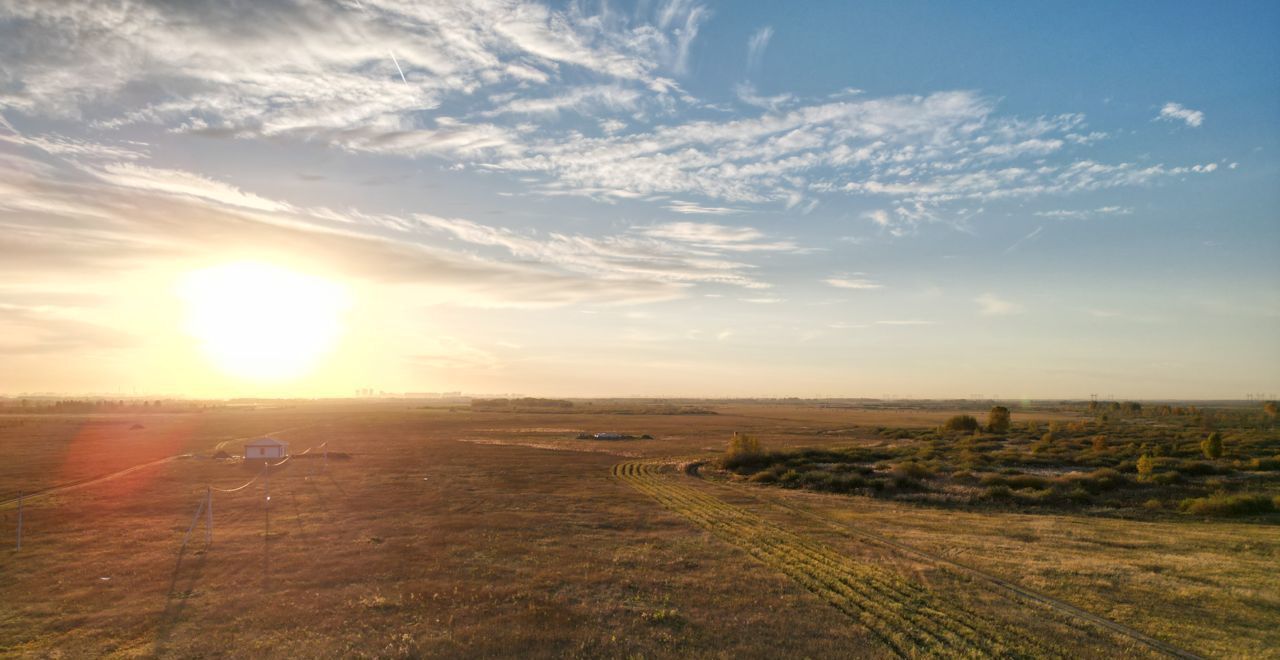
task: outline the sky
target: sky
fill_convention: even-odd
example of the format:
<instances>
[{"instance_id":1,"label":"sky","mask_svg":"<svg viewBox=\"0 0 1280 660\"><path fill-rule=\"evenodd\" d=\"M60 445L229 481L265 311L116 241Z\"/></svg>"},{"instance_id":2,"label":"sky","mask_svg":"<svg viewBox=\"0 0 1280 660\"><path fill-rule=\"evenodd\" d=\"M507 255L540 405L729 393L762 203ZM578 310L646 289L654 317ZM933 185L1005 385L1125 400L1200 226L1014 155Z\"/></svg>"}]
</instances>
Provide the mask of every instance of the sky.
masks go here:
<instances>
[{"instance_id":1,"label":"sky","mask_svg":"<svg viewBox=\"0 0 1280 660\"><path fill-rule=\"evenodd\" d=\"M570 396L741 396L1237 398L1280 390L1280 6L1273 2L666 2L545 4L528 0L163 2L0 2L0 395L44 392L240 396L344 396L358 389Z\"/></svg>"}]
</instances>

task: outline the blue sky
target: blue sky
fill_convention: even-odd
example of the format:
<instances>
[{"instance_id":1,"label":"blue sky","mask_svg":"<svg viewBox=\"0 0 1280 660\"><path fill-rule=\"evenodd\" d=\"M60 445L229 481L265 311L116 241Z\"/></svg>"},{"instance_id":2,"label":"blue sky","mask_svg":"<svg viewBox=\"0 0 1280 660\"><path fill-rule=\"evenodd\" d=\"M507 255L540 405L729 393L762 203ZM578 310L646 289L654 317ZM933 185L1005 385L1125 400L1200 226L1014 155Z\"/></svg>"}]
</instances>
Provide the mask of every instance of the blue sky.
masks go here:
<instances>
[{"instance_id":1,"label":"blue sky","mask_svg":"<svg viewBox=\"0 0 1280 660\"><path fill-rule=\"evenodd\" d=\"M557 3L493 0L440 4L364 0L223 5L153 3L0 3L0 352L10 366L6 391L137 391L203 394L346 394L355 389L584 395L1013 396L1231 397L1280 390L1280 235L1277 151L1280 147L1280 9L1273 3L762 3ZM181 283L193 271L245 260L277 265L347 287L341 337L303 374L272 380L226 372L184 329Z\"/></svg>"}]
</instances>

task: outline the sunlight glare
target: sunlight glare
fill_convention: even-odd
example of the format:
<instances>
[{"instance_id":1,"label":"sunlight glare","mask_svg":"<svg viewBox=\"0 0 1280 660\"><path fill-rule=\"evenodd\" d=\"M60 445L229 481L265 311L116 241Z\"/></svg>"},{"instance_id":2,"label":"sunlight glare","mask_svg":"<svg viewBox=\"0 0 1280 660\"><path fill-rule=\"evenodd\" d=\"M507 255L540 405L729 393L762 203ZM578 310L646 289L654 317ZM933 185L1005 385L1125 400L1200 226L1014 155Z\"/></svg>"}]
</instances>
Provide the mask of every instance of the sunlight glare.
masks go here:
<instances>
[{"instance_id":1,"label":"sunlight glare","mask_svg":"<svg viewBox=\"0 0 1280 660\"><path fill-rule=\"evenodd\" d=\"M342 317L350 302L346 288L332 281L260 262L235 262L198 270L186 275L178 287L187 309L186 328L217 368L233 376L258 381L279 381L297 378L313 370L323 356L334 348L343 333Z\"/></svg>"}]
</instances>

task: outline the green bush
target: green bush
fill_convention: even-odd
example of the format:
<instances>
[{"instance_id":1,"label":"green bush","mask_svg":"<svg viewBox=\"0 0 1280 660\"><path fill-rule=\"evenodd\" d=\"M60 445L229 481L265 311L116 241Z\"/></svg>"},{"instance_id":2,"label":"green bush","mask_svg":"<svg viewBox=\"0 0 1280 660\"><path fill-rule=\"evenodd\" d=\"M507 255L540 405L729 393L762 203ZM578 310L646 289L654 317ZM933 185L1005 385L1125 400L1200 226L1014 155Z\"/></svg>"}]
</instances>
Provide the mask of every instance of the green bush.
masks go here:
<instances>
[{"instance_id":1,"label":"green bush","mask_svg":"<svg viewBox=\"0 0 1280 660\"><path fill-rule=\"evenodd\" d=\"M990 500L1007 500L1013 498L1013 492L1008 486L1001 484L988 487L983 493L982 498Z\"/></svg>"},{"instance_id":2,"label":"green bush","mask_svg":"<svg viewBox=\"0 0 1280 660\"><path fill-rule=\"evenodd\" d=\"M998 433L1002 434L1008 432L1011 422L1010 410L1004 406L995 406L989 411L988 418L988 430L994 433Z\"/></svg>"},{"instance_id":3,"label":"green bush","mask_svg":"<svg viewBox=\"0 0 1280 660\"><path fill-rule=\"evenodd\" d=\"M980 477L980 483L985 486L992 486L1001 485L1014 490L1031 489L1043 489L1049 486L1049 480L1041 476L1027 474L1005 475L987 474Z\"/></svg>"},{"instance_id":4,"label":"green bush","mask_svg":"<svg viewBox=\"0 0 1280 660\"><path fill-rule=\"evenodd\" d=\"M1263 494L1231 494L1220 492L1207 497L1199 498L1189 498L1182 501L1179 507L1184 511L1193 515L1216 516L1231 516L1267 513L1276 510L1276 501Z\"/></svg>"},{"instance_id":5,"label":"green bush","mask_svg":"<svg viewBox=\"0 0 1280 660\"><path fill-rule=\"evenodd\" d=\"M1146 481L1151 479L1154 473L1155 464L1153 458L1148 454L1144 454L1136 461L1136 465L1139 481Z\"/></svg>"},{"instance_id":6,"label":"green bush","mask_svg":"<svg viewBox=\"0 0 1280 660\"><path fill-rule=\"evenodd\" d=\"M924 479L933 477L936 474L926 466L915 461L909 461L896 464L893 468L894 474L905 476L916 479Z\"/></svg>"},{"instance_id":7,"label":"green bush","mask_svg":"<svg viewBox=\"0 0 1280 660\"><path fill-rule=\"evenodd\" d=\"M1248 465L1250 470L1265 471L1280 471L1280 456L1268 457L1255 458L1250 461Z\"/></svg>"},{"instance_id":8,"label":"green bush","mask_svg":"<svg viewBox=\"0 0 1280 660\"><path fill-rule=\"evenodd\" d=\"M1223 444L1221 436L1218 432L1212 432L1201 444L1201 449L1205 456L1210 459L1216 459L1221 457L1223 452Z\"/></svg>"},{"instance_id":9,"label":"green bush","mask_svg":"<svg viewBox=\"0 0 1280 660\"><path fill-rule=\"evenodd\" d=\"M980 427L977 419L970 415L957 415L946 420L942 427L944 430L951 431L971 432L975 431Z\"/></svg>"},{"instance_id":10,"label":"green bush","mask_svg":"<svg viewBox=\"0 0 1280 660\"><path fill-rule=\"evenodd\" d=\"M740 470L745 468L760 467L766 464L768 459L756 437L746 434L735 432L728 445L725 455L721 461L722 467L727 469Z\"/></svg>"}]
</instances>

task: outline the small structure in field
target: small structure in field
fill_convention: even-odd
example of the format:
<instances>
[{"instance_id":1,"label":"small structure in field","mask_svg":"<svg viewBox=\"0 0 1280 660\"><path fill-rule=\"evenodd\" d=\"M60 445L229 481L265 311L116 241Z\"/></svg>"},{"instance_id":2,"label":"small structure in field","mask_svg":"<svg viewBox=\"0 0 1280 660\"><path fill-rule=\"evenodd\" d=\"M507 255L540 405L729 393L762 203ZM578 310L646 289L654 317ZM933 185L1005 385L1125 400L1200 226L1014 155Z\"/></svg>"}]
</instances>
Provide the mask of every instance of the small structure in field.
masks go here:
<instances>
[{"instance_id":1,"label":"small structure in field","mask_svg":"<svg viewBox=\"0 0 1280 660\"><path fill-rule=\"evenodd\" d=\"M617 440L626 439L630 437L620 433L614 432L598 432L593 435L593 438L599 440Z\"/></svg>"},{"instance_id":2,"label":"small structure in field","mask_svg":"<svg viewBox=\"0 0 1280 660\"><path fill-rule=\"evenodd\" d=\"M288 455L288 444L275 438L265 437L251 441L245 445L244 456L246 460L259 459L270 459L283 458Z\"/></svg>"}]
</instances>

